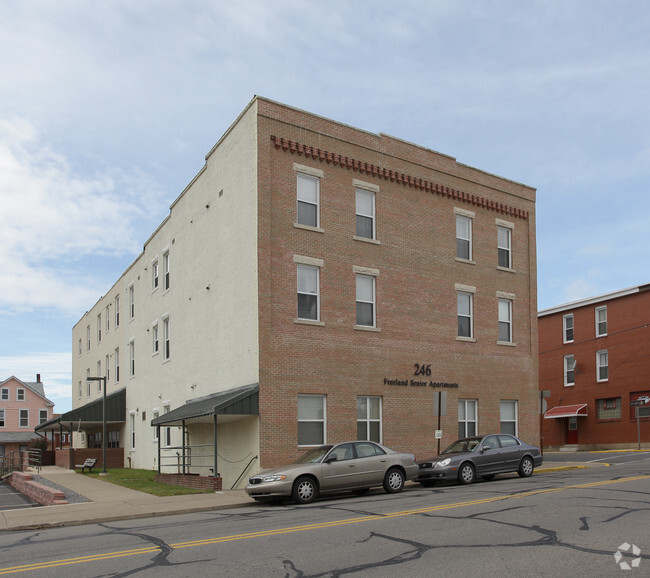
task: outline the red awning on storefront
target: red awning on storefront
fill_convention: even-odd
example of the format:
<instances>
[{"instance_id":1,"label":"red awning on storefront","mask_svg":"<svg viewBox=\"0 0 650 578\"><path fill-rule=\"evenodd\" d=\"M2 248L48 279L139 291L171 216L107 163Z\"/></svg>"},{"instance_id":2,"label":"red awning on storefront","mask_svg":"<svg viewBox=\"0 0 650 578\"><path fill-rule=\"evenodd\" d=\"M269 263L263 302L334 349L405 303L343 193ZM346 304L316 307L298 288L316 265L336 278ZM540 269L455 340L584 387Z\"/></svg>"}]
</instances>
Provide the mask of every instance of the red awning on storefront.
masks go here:
<instances>
[{"instance_id":1,"label":"red awning on storefront","mask_svg":"<svg viewBox=\"0 0 650 578\"><path fill-rule=\"evenodd\" d=\"M587 416L588 404L574 404L576 405L557 406L545 412L544 417L545 419L554 418L558 418L578 416Z\"/></svg>"}]
</instances>

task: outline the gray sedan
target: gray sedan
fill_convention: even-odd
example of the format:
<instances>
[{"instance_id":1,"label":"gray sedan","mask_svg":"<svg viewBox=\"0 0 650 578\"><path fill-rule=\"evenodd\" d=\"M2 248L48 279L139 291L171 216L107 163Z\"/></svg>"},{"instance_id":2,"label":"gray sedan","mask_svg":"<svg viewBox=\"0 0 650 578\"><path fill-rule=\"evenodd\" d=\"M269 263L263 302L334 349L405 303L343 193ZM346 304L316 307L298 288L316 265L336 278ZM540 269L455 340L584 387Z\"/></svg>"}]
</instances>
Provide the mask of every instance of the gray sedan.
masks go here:
<instances>
[{"instance_id":1,"label":"gray sedan","mask_svg":"<svg viewBox=\"0 0 650 578\"><path fill-rule=\"evenodd\" d=\"M522 477L532 476L534 469L542 464L543 459L539 448L525 443L512 435L504 434L493 434L484 436L465 438L458 440L445 449L438 457L419 461L419 472L415 480L425 486L431 486L437 481L453 480L463 484L470 484L479 476L485 480L492 480L496 474L516 472Z\"/></svg>"},{"instance_id":2,"label":"gray sedan","mask_svg":"<svg viewBox=\"0 0 650 578\"><path fill-rule=\"evenodd\" d=\"M309 451L299 458L292 464L261 473L250 478L245 491L257 501L286 497L291 497L296 503L303 504L312 502L319 494L352 491L359 494L365 493L372 486L382 486L387 493L396 493L402 490L406 481L414 478L419 471L413 454L397 452L377 443L369 441L354 441L333 445L323 445Z\"/></svg>"}]
</instances>

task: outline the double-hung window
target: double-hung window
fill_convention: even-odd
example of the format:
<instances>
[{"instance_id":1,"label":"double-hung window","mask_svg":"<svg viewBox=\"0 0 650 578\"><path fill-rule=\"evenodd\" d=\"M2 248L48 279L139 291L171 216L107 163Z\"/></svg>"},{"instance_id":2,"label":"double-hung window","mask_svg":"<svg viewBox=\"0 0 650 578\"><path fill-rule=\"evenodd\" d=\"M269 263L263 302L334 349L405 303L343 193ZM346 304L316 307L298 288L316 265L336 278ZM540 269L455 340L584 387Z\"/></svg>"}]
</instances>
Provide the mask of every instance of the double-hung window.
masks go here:
<instances>
[{"instance_id":1,"label":"double-hung window","mask_svg":"<svg viewBox=\"0 0 650 578\"><path fill-rule=\"evenodd\" d=\"M86 335L87 345L87 351L90 351L91 347L91 329L89 324L87 327Z\"/></svg>"},{"instance_id":2,"label":"double-hung window","mask_svg":"<svg viewBox=\"0 0 650 578\"><path fill-rule=\"evenodd\" d=\"M512 343L513 339L512 330L512 299L500 298L498 301L498 342Z\"/></svg>"},{"instance_id":3,"label":"double-hung window","mask_svg":"<svg viewBox=\"0 0 650 578\"><path fill-rule=\"evenodd\" d=\"M608 381L608 350L603 350L596 353L597 367L597 381L599 382Z\"/></svg>"},{"instance_id":4,"label":"double-hung window","mask_svg":"<svg viewBox=\"0 0 650 578\"><path fill-rule=\"evenodd\" d=\"M298 319L317 321L319 320L319 267L305 264L297 264L297 315Z\"/></svg>"},{"instance_id":5,"label":"double-hung window","mask_svg":"<svg viewBox=\"0 0 650 578\"><path fill-rule=\"evenodd\" d=\"M325 426L326 410L326 398L322 395L298 395L298 445L307 446L324 444L326 440L326 430Z\"/></svg>"},{"instance_id":6,"label":"double-hung window","mask_svg":"<svg viewBox=\"0 0 650 578\"><path fill-rule=\"evenodd\" d=\"M164 291L170 290L170 257L169 250L163 254L163 287Z\"/></svg>"},{"instance_id":7,"label":"double-hung window","mask_svg":"<svg viewBox=\"0 0 650 578\"><path fill-rule=\"evenodd\" d=\"M569 343L574 341L574 319L573 314L567 314L563 316L563 343Z\"/></svg>"},{"instance_id":8,"label":"double-hung window","mask_svg":"<svg viewBox=\"0 0 650 578\"><path fill-rule=\"evenodd\" d=\"M120 323L120 299L119 295L116 295L114 302L115 327L118 327Z\"/></svg>"},{"instance_id":9,"label":"double-hung window","mask_svg":"<svg viewBox=\"0 0 650 578\"><path fill-rule=\"evenodd\" d=\"M20 409L19 412L19 427L24 428L30 427L29 426L29 410L27 409Z\"/></svg>"},{"instance_id":10,"label":"double-hung window","mask_svg":"<svg viewBox=\"0 0 650 578\"><path fill-rule=\"evenodd\" d=\"M5 426L5 409L0 409L0 428L4 428ZM3 454L0 454L0 456L1 458Z\"/></svg>"},{"instance_id":11,"label":"double-hung window","mask_svg":"<svg viewBox=\"0 0 650 578\"><path fill-rule=\"evenodd\" d=\"M133 339L129 343L129 371L130 377L135 377L135 344Z\"/></svg>"},{"instance_id":12,"label":"double-hung window","mask_svg":"<svg viewBox=\"0 0 650 578\"><path fill-rule=\"evenodd\" d=\"M356 325L362 327L376 327L376 277L372 275L362 274L356 274Z\"/></svg>"},{"instance_id":13,"label":"double-hung window","mask_svg":"<svg viewBox=\"0 0 650 578\"><path fill-rule=\"evenodd\" d=\"M114 350L114 365L115 377L115 381L118 382L120 381L120 360L119 353L120 355L119 347Z\"/></svg>"},{"instance_id":14,"label":"double-hung window","mask_svg":"<svg viewBox=\"0 0 650 578\"><path fill-rule=\"evenodd\" d=\"M456 258L467 261L472 261L473 257L472 238L472 222L473 218L469 212L463 211L456 209Z\"/></svg>"},{"instance_id":15,"label":"double-hung window","mask_svg":"<svg viewBox=\"0 0 650 578\"><path fill-rule=\"evenodd\" d=\"M595 309L595 313L596 333L596 337L601 337L607 335L607 306L603 306Z\"/></svg>"},{"instance_id":16,"label":"double-hung window","mask_svg":"<svg viewBox=\"0 0 650 578\"><path fill-rule=\"evenodd\" d=\"M473 296L474 288L467 287L456 285L457 293L457 337L465 339L473 339Z\"/></svg>"},{"instance_id":17,"label":"double-hung window","mask_svg":"<svg viewBox=\"0 0 650 578\"><path fill-rule=\"evenodd\" d=\"M373 441L381 443L382 439L382 398L377 396L357 396L357 439Z\"/></svg>"},{"instance_id":18,"label":"double-hung window","mask_svg":"<svg viewBox=\"0 0 650 578\"><path fill-rule=\"evenodd\" d=\"M97 314L97 342L100 343L102 339L102 323L101 314Z\"/></svg>"},{"instance_id":19,"label":"double-hung window","mask_svg":"<svg viewBox=\"0 0 650 578\"><path fill-rule=\"evenodd\" d=\"M373 192L361 189L356 189L356 236L368 239L375 239L375 193Z\"/></svg>"},{"instance_id":20,"label":"double-hung window","mask_svg":"<svg viewBox=\"0 0 650 578\"><path fill-rule=\"evenodd\" d=\"M164 355L164 359L166 360L170 359L170 324L169 317L165 317L163 320L163 339Z\"/></svg>"},{"instance_id":21,"label":"double-hung window","mask_svg":"<svg viewBox=\"0 0 650 578\"><path fill-rule=\"evenodd\" d=\"M461 438L469 437L477 435L478 430L477 421L477 400L471 399L458 399L458 437Z\"/></svg>"},{"instance_id":22,"label":"double-hung window","mask_svg":"<svg viewBox=\"0 0 650 578\"><path fill-rule=\"evenodd\" d=\"M131 319L134 319L135 315L135 294L134 287L135 286L131 285L128 290L129 296L129 314Z\"/></svg>"},{"instance_id":23,"label":"double-hung window","mask_svg":"<svg viewBox=\"0 0 650 578\"><path fill-rule=\"evenodd\" d=\"M498 267L508 269L512 269L512 229L513 225L504 221L497 220L497 234L498 256Z\"/></svg>"},{"instance_id":24,"label":"double-hung window","mask_svg":"<svg viewBox=\"0 0 650 578\"><path fill-rule=\"evenodd\" d=\"M319 210L320 180L318 177L301 173L297 173L297 223L305 226L317 228L320 226Z\"/></svg>"},{"instance_id":25,"label":"double-hung window","mask_svg":"<svg viewBox=\"0 0 650 578\"><path fill-rule=\"evenodd\" d=\"M25 389L21 388L18 388L16 391L16 400L19 401L25 401Z\"/></svg>"},{"instance_id":26,"label":"double-hung window","mask_svg":"<svg viewBox=\"0 0 650 578\"><path fill-rule=\"evenodd\" d=\"M48 410L46 409L40 409L39 412L39 425L44 423L48 421Z\"/></svg>"},{"instance_id":27,"label":"double-hung window","mask_svg":"<svg viewBox=\"0 0 650 578\"><path fill-rule=\"evenodd\" d=\"M510 434L517 437L517 400L500 400L500 433Z\"/></svg>"},{"instance_id":28,"label":"double-hung window","mask_svg":"<svg viewBox=\"0 0 650 578\"><path fill-rule=\"evenodd\" d=\"M108 354L106 354L105 359L105 366L106 378L107 382L110 381L110 359Z\"/></svg>"},{"instance_id":29,"label":"double-hung window","mask_svg":"<svg viewBox=\"0 0 650 578\"><path fill-rule=\"evenodd\" d=\"M575 385L575 367L576 363L575 360L574 355L568 355L564 357L564 386L571 386Z\"/></svg>"},{"instance_id":30,"label":"double-hung window","mask_svg":"<svg viewBox=\"0 0 650 578\"><path fill-rule=\"evenodd\" d=\"M152 354L154 355L158 353L159 351L159 333L158 324L156 323L157 324L153 325L151 333L152 333Z\"/></svg>"},{"instance_id":31,"label":"double-hung window","mask_svg":"<svg viewBox=\"0 0 650 578\"><path fill-rule=\"evenodd\" d=\"M159 284L159 265L158 260L155 260L152 264L152 290L156 290L158 288Z\"/></svg>"},{"instance_id":32,"label":"double-hung window","mask_svg":"<svg viewBox=\"0 0 650 578\"><path fill-rule=\"evenodd\" d=\"M1 391L0 396L0 400L5 401L9 401L10 399L10 392L9 388L2 388Z\"/></svg>"}]
</instances>

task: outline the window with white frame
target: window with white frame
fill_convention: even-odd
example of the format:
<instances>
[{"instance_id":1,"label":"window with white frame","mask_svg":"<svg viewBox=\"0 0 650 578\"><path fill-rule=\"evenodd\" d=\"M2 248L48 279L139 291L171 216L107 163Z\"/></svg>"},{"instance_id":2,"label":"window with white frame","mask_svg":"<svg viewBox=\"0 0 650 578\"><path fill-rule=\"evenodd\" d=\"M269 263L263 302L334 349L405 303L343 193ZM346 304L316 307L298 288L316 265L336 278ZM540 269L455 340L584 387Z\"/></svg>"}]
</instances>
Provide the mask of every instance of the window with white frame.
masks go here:
<instances>
[{"instance_id":1,"label":"window with white frame","mask_svg":"<svg viewBox=\"0 0 650 578\"><path fill-rule=\"evenodd\" d=\"M596 337L599 337L607 335L607 306L603 306L595 309Z\"/></svg>"},{"instance_id":2,"label":"window with white frame","mask_svg":"<svg viewBox=\"0 0 650 578\"><path fill-rule=\"evenodd\" d=\"M513 339L512 332L512 299L498 298L498 341L508 343L512 343Z\"/></svg>"},{"instance_id":3,"label":"window with white frame","mask_svg":"<svg viewBox=\"0 0 650 578\"><path fill-rule=\"evenodd\" d=\"M325 443L326 439L325 416L326 418L326 399L324 395L298 395L298 445L303 446L321 445Z\"/></svg>"},{"instance_id":4,"label":"window with white frame","mask_svg":"<svg viewBox=\"0 0 650 578\"><path fill-rule=\"evenodd\" d=\"M376 327L376 277L371 275L361 274L356 274L356 325L363 327Z\"/></svg>"},{"instance_id":5,"label":"window with white frame","mask_svg":"<svg viewBox=\"0 0 650 578\"><path fill-rule=\"evenodd\" d=\"M457 214L456 217L456 238L457 258L470 261L472 260L472 220L469 216Z\"/></svg>"},{"instance_id":6,"label":"window with white frame","mask_svg":"<svg viewBox=\"0 0 650 578\"><path fill-rule=\"evenodd\" d=\"M163 288L166 292L170 287L170 257L169 250L163 254Z\"/></svg>"},{"instance_id":7,"label":"window with white frame","mask_svg":"<svg viewBox=\"0 0 650 578\"><path fill-rule=\"evenodd\" d=\"M319 210L320 180L318 177L301 173L297 173L297 220L298 224L316 228L320 227L319 216Z\"/></svg>"},{"instance_id":8,"label":"window with white frame","mask_svg":"<svg viewBox=\"0 0 650 578\"><path fill-rule=\"evenodd\" d=\"M18 388L16 391L16 400L19 401L25 401L25 389L21 388Z\"/></svg>"},{"instance_id":9,"label":"window with white frame","mask_svg":"<svg viewBox=\"0 0 650 578\"><path fill-rule=\"evenodd\" d=\"M90 325L87 325L87 351L90 351L91 347L91 330Z\"/></svg>"},{"instance_id":10,"label":"window with white frame","mask_svg":"<svg viewBox=\"0 0 650 578\"><path fill-rule=\"evenodd\" d=\"M356 189L356 236L375 240L375 193L373 192L361 189Z\"/></svg>"},{"instance_id":11,"label":"window with white frame","mask_svg":"<svg viewBox=\"0 0 650 578\"><path fill-rule=\"evenodd\" d=\"M97 363L97 371L96 375L99 376L97 377L102 376L101 366L101 362L99 360ZM102 385L102 381L99 380L95 383L97 383L97 392L101 392Z\"/></svg>"},{"instance_id":12,"label":"window with white frame","mask_svg":"<svg viewBox=\"0 0 650 578\"><path fill-rule=\"evenodd\" d=\"M599 382L608 381L608 350L601 350L596 353L597 369L597 381Z\"/></svg>"},{"instance_id":13,"label":"window with white frame","mask_svg":"<svg viewBox=\"0 0 650 578\"><path fill-rule=\"evenodd\" d=\"M172 443L171 434L171 427L166 427L164 433L165 438L164 439L164 443L165 447L171 447ZM170 412L170 405L164 405L163 408L163 413L166 414Z\"/></svg>"},{"instance_id":14,"label":"window with white frame","mask_svg":"<svg viewBox=\"0 0 650 578\"><path fill-rule=\"evenodd\" d=\"M114 350L114 363L115 379L116 383L119 382L120 378L120 366L119 347Z\"/></svg>"},{"instance_id":15,"label":"window with white frame","mask_svg":"<svg viewBox=\"0 0 650 578\"><path fill-rule=\"evenodd\" d=\"M105 376L107 381L110 381L110 358L108 354L105 357L105 371L106 375Z\"/></svg>"},{"instance_id":16,"label":"window with white frame","mask_svg":"<svg viewBox=\"0 0 650 578\"><path fill-rule=\"evenodd\" d=\"M119 295L116 295L114 302L114 316L115 326L118 327L120 322L120 299Z\"/></svg>"},{"instance_id":17,"label":"window with white frame","mask_svg":"<svg viewBox=\"0 0 650 578\"><path fill-rule=\"evenodd\" d=\"M381 443L382 439L382 398L378 396L357 396L357 439L373 441Z\"/></svg>"},{"instance_id":18,"label":"window with white frame","mask_svg":"<svg viewBox=\"0 0 650 578\"><path fill-rule=\"evenodd\" d=\"M6 424L5 419L5 409L3 408L1 409L0 410L0 428L4 428Z\"/></svg>"},{"instance_id":19,"label":"window with white frame","mask_svg":"<svg viewBox=\"0 0 650 578\"><path fill-rule=\"evenodd\" d=\"M135 344L133 339L129 343L129 373L130 377L135 377Z\"/></svg>"},{"instance_id":20,"label":"window with white frame","mask_svg":"<svg viewBox=\"0 0 650 578\"><path fill-rule=\"evenodd\" d=\"M155 356L159 351L159 335L158 324L154 324L152 328L151 335L152 333L152 352Z\"/></svg>"},{"instance_id":21,"label":"window with white frame","mask_svg":"<svg viewBox=\"0 0 650 578\"><path fill-rule=\"evenodd\" d=\"M78 397L80 397L81 398L83 394L83 387L81 379L78 383Z\"/></svg>"},{"instance_id":22,"label":"window with white frame","mask_svg":"<svg viewBox=\"0 0 650 578\"><path fill-rule=\"evenodd\" d=\"M135 286L131 285L128 290L129 296L129 315L132 320L135 316L135 294L134 287Z\"/></svg>"},{"instance_id":23,"label":"window with white frame","mask_svg":"<svg viewBox=\"0 0 650 578\"><path fill-rule=\"evenodd\" d=\"M0 394L0 400L5 401L9 401L10 399L10 392L9 388L2 388Z\"/></svg>"},{"instance_id":24,"label":"window with white frame","mask_svg":"<svg viewBox=\"0 0 650 578\"><path fill-rule=\"evenodd\" d=\"M78 342L78 354L81 355L82 353L82 339L80 338Z\"/></svg>"},{"instance_id":25,"label":"window with white frame","mask_svg":"<svg viewBox=\"0 0 650 578\"><path fill-rule=\"evenodd\" d=\"M575 367L576 363L575 360L574 355L568 355L564 357L564 386L573 386L575 383Z\"/></svg>"},{"instance_id":26,"label":"window with white frame","mask_svg":"<svg viewBox=\"0 0 650 578\"><path fill-rule=\"evenodd\" d=\"M19 412L19 427L24 428L29 427L29 410L27 409L20 409Z\"/></svg>"},{"instance_id":27,"label":"window with white frame","mask_svg":"<svg viewBox=\"0 0 650 578\"><path fill-rule=\"evenodd\" d=\"M163 335L164 355L164 359L166 360L170 359L170 324L169 317L165 317L163 320Z\"/></svg>"},{"instance_id":28,"label":"window with white frame","mask_svg":"<svg viewBox=\"0 0 650 578\"><path fill-rule=\"evenodd\" d=\"M131 412L129 417L130 417L129 421L130 435L130 449L135 451L136 447L136 431L135 426L136 422L135 417L135 412Z\"/></svg>"},{"instance_id":29,"label":"window with white frame","mask_svg":"<svg viewBox=\"0 0 650 578\"><path fill-rule=\"evenodd\" d=\"M458 437L461 438L473 436L477 435L478 431L477 420L477 407L478 401L474 399L458 399Z\"/></svg>"},{"instance_id":30,"label":"window with white frame","mask_svg":"<svg viewBox=\"0 0 650 578\"><path fill-rule=\"evenodd\" d=\"M457 296L457 336L463 338L473 338L473 292L458 291Z\"/></svg>"},{"instance_id":31,"label":"window with white frame","mask_svg":"<svg viewBox=\"0 0 650 578\"><path fill-rule=\"evenodd\" d=\"M569 343L574 341L574 317L572 313L563 316L563 343Z\"/></svg>"},{"instance_id":32,"label":"window with white frame","mask_svg":"<svg viewBox=\"0 0 650 578\"><path fill-rule=\"evenodd\" d=\"M105 330L107 333L110 329L110 309L108 304L105 309Z\"/></svg>"},{"instance_id":33,"label":"window with white frame","mask_svg":"<svg viewBox=\"0 0 650 578\"><path fill-rule=\"evenodd\" d=\"M159 284L159 265L158 260L155 260L152 264L152 289L155 290L158 288Z\"/></svg>"},{"instance_id":34,"label":"window with white frame","mask_svg":"<svg viewBox=\"0 0 650 578\"><path fill-rule=\"evenodd\" d=\"M319 267L301 264L297 264L297 315L298 319L319 321Z\"/></svg>"},{"instance_id":35,"label":"window with white frame","mask_svg":"<svg viewBox=\"0 0 650 578\"><path fill-rule=\"evenodd\" d=\"M101 314L97 314L97 342L100 343L102 338L102 323Z\"/></svg>"},{"instance_id":36,"label":"window with white frame","mask_svg":"<svg viewBox=\"0 0 650 578\"><path fill-rule=\"evenodd\" d=\"M512 243L512 230L510 227L502 226L497 226L498 248L498 266L503 268L512 269L512 253L511 249Z\"/></svg>"},{"instance_id":37,"label":"window with white frame","mask_svg":"<svg viewBox=\"0 0 650 578\"><path fill-rule=\"evenodd\" d=\"M48 410L46 409L40 409L39 412L39 424L42 424L48 421Z\"/></svg>"},{"instance_id":38,"label":"window with white frame","mask_svg":"<svg viewBox=\"0 0 650 578\"><path fill-rule=\"evenodd\" d=\"M517 410L518 402L515 400L500 400L500 433L510 434L517 437Z\"/></svg>"},{"instance_id":39,"label":"window with white frame","mask_svg":"<svg viewBox=\"0 0 650 578\"><path fill-rule=\"evenodd\" d=\"M153 430L153 441L156 442L158 441L158 436L159 426L157 426L152 428ZM152 413L152 420L156 420L159 416L159 412L156 408Z\"/></svg>"},{"instance_id":40,"label":"window with white frame","mask_svg":"<svg viewBox=\"0 0 650 578\"><path fill-rule=\"evenodd\" d=\"M622 416L622 410L621 397L616 398L600 399L596 399L597 415L597 419L620 419Z\"/></svg>"},{"instance_id":41,"label":"window with white frame","mask_svg":"<svg viewBox=\"0 0 650 578\"><path fill-rule=\"evenodd\" d=\"M91 383L88 379L90 376L90 370L91 369L87 368L86 375L87 376L86 383L86 391L87 397L90 397L91 393Z\"/></svg>"}]
</instances>

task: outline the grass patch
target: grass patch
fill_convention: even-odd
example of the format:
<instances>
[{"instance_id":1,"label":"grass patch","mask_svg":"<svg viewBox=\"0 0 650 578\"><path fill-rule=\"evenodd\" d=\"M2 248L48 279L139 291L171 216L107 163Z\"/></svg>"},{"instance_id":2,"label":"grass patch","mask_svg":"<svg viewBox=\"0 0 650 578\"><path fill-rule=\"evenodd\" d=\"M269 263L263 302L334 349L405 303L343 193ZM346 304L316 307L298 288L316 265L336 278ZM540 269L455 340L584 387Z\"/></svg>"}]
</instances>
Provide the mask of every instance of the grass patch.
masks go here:
<instances>
[{"instance_id":1,"label":"grass patch","mask_svg":"<svg viewBox=\"0 0 650 578\"><path fill-rule=\"evenodd\" d=\"M108 475L104 475L100 476L99 472L95 472L83 474L108 482L135 490L158 496L169 496L191 494L212 493L212 490L206 490L190 488L160 483L156 482L154 478L157 472L154 470L106 468Z\"/></svg>"}]
</instances>

